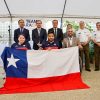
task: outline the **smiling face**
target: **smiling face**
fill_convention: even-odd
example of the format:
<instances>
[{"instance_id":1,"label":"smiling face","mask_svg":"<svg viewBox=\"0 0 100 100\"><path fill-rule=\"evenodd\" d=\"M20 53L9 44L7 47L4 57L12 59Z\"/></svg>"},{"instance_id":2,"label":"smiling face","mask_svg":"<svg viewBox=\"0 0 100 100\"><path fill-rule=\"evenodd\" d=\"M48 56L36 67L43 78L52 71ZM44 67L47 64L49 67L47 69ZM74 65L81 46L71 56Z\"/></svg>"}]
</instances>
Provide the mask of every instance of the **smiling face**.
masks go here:
<instances>
[{"instance_id":1,"label":"smiling face","mask_svg":"<svg viewBox=\"0 0 100 100\"><path fill-rule=\"evenodd\" d=\"M22 44L25 42L25 36L22 35L21 34L18 38L19 43Z\"/></svg>"},{"instance_id":2,"label":"smiling face","mask_svg":"<svg viewBox=\"0 0 100 100\"><path fill-rule=\"evenodd\" d=\"M48 36L48 40L49 42L53 42L55 37L54 38L54 33L49 33Z\"/></svg>"}]
</instances>

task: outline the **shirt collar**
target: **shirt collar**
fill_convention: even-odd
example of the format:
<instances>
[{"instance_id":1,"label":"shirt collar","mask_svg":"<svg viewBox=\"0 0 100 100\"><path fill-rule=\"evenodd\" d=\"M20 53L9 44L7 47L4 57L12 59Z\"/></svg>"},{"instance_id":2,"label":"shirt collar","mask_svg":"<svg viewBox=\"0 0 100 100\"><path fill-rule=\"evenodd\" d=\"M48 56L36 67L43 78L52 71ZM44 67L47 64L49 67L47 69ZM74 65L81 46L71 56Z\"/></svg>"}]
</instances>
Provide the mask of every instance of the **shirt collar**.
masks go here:
<instances>
[{"instance_id":1,"label":"shirt collar","mask_svg":"<svg viewBox=\"0 0 100 100\"><path fill-rule=\"evenodd\" d=\"M70 37L68 35L69 40L71 38L72 40L73 36L71 37Z\"/></svg>"},{"instance_id":2,"label":"shirt collar","mask_svg":"<svg viewBox=\"0 0 100 100\"><path fill-rule=\"evenodd\" d=\"M50 42L48 41L50 44L54 43L54 41Z\"/></svg>"},{"instance_id":3,"label":"shirt collar","mask_svg":"<svg viewBox=\"0 0 100 100\"><path fill-rule=\"evenodd\" d=\"M21 32L21 29L24 30L24 28L20 28L20 30Z\"/></svg>"}]
</instances>

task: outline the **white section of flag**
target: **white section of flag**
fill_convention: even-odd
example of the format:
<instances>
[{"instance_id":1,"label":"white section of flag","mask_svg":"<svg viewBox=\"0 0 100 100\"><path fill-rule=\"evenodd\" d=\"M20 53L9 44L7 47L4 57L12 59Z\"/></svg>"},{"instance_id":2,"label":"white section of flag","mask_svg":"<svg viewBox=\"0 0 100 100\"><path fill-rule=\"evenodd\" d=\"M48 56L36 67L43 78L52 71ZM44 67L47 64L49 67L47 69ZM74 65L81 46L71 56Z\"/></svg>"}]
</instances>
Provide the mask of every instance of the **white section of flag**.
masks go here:
<instances>
[{"instance_id":1,"label":"white section of flag","mask_svg":"<svg viewBox=\"0 0 100 100\"><path fill-rule=\"evenodd\" d=\"M29 50L27 52L28 70L28 78L44 78L49 77L60 76L69 74L74 73L80 72L79 63L78 47L72 47L70 48L55 50L48 51L44 50L35 51Z\"/></svg>"}]
</instances>

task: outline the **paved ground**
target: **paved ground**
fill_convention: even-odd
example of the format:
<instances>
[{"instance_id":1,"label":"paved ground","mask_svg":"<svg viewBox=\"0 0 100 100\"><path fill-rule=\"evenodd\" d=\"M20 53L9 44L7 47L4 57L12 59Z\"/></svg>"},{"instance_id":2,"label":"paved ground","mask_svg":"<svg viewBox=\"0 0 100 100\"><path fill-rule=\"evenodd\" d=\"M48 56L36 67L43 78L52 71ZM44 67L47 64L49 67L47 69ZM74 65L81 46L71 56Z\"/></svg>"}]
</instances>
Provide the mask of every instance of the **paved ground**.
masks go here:
<instances>
[{"instance_id":1,"label":"paved ground","mask_svg":"<svg viewBox=\"0 0 100 100\"><path fill-rule=\"evenodd\" d=\"M85 83L87 84L92 88L88 89L78 90L62 91L54 92L37 93L17 94L13 94L7 95L9 94L5 95L0 95L0 100L100 100L100 71L96 72L95 73L94 69L93 67L91 72L87 72L83 70L82 77ZM2 78L1 80L0 78L0 86L2 86L3 82Z\"/></svg>"}]
</instances>

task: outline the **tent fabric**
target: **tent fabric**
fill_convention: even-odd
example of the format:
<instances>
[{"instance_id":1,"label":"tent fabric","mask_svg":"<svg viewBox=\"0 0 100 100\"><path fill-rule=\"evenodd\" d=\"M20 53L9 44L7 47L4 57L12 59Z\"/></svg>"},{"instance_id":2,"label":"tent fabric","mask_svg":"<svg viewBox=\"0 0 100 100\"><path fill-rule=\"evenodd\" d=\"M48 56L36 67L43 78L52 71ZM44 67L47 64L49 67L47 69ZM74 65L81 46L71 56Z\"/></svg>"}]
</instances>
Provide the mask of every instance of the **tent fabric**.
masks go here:
<instances>
[{"instance_id":1,"label":"tent fabric","mask_svg":"<svg viewBox=\"0 0 100 100\"><path fill-rule=\"evenodd\" d=\"M98 9L100 9L99 6L100 8L99 4L100 6L100 0L67 0L67 2L65 12L65 16L69 16L67 15L72 16L85 16L85 17L89 16L94 17L98 16L99 18L100 14L99 12L98 14Z\"/></svg>"},{"instance_id":2,"label":"tent fabric","mask_svg":"<svg viewBox=\"0 0 100 100\"><path fill-rule=\"evenodd\" d=\"M0 16L8 16L9 14L7 10L5 3L4 5L4 0L0 0Z\"/></svg>"},{"instance_id":3,"label":"tent fabric","mask_svg":"<svg viewBox=\"0 0 100 100\"><path fill-rule=\"evenodd\" d=\"M51 17L53 16L57 17L61 17L63 13L64 3L65 5L65 0L5 0L11 13L13 17L24 16L47 16ZM82 16L86 17L87 16L96 17L100 17L100 13L98 13L98 9L100 9L99 3L100 5L100 0L66 0L65 10L64 13L64 17L71 16ZM10 15L9 14L6 7L4 0L0 0L0 16L4 16L3 17Z\"/></svg>"}]
</instances>

